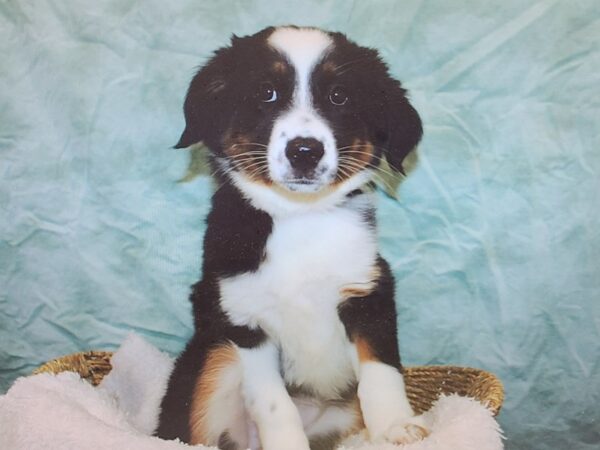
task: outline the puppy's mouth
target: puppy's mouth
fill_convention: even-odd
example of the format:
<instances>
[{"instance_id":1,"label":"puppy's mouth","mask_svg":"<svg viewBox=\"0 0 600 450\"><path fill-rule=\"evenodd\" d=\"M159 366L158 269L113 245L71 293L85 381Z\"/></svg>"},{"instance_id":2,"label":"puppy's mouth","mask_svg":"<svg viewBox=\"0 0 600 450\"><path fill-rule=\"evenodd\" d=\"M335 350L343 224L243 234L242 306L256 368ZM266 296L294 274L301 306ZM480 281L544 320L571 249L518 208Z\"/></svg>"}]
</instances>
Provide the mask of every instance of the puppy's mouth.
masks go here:
<instances>
[{"instance_id":1,"label":"puppy's mouth","mask_svg":"<svg viewBox=\"0 0 600 450\"><path fill-rule=\"evenodd\" d=\"M278 183L291 192L311 193L315 193L319 191L329 184L312 178L295 178L286 180L282 183Z\"/></svg>"},{"instance_id":2,"label":"puppy's mouth","mask_svg":"<svg viewBox=\"0 0 600 450\"><path fill-rule=\"evenodd\" d=\"M274 182L289 192L306 193L317 193L325 189L329 188L335 183L337 168L330 168L326 166L320 166L312 170L304 171L292 170L288 171L282 178L274 177Z\"/></svg>"}]
</instances>

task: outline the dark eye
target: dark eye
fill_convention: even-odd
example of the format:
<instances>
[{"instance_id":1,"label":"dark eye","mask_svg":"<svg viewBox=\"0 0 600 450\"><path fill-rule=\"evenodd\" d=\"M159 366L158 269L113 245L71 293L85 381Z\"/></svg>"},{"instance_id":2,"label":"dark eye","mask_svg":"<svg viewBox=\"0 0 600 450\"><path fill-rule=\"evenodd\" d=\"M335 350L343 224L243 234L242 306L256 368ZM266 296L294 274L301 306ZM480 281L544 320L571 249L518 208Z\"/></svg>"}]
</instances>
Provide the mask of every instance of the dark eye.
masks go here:
<instances>
[{"instance_id":1,"label":"dark eye","mask_svg":"<svg viewBox=\"0 0 600 450\"><path fill-rule=\"evenodd\" d=\"M337 86L332 88L329 95L329 99L332 104L337 106L341 106L347 103L349 99L348 95L344 88L339 86Z\"/></svg>"},{"instance_id":2,"label":"dark eye","mask_svg":"<svg viewBox=\"0 0 600 450\"><path fill-rule=\"evenodd\" d=\"M260 85L258 92L258 96L259 100L265 103L270 103L275 102L278 98L278 94L273 85L269 82L265 82Z\"/></svg>"}]
</instances>

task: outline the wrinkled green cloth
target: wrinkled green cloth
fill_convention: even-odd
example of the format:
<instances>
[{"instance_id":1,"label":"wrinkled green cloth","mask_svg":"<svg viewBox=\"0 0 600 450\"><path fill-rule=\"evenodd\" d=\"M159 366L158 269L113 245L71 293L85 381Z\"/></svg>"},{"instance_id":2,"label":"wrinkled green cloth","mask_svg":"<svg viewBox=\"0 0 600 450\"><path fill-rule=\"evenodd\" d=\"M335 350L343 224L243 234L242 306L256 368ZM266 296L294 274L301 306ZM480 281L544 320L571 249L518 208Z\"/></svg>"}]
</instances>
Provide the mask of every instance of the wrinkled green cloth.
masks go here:
<instances>
[{"instance_id":1,"label":"wrinkled green cloth","mask_svg":"<svg viewBox=\"0 0 600 450\"><path fill-rule=\"evenodd\" d=\"M180 184L187 171L189 152L171 149L183 128L182 103L190 78L216 47L226 44L231 33L246 35L272 24L314 25L344 32L359 43L378 48L409 92L426 125L418 167L400 187L400 201L380 194L379 213L382 252L396 272L402 355L406 364L447 364L476 366L498 374L505 383L507 398L499 421L506 431L508 449L600 449L600 97L600 9L597 1L480 2L472 0L438 1L143 1L20 1L0 2L0 364L1 390L42 362L62 354L88 349L114 349L132 329L166 351L178 353L191 333L189 287L199 276L205 216L212 184L205 176Z\"/></svg>"}]
</instances>

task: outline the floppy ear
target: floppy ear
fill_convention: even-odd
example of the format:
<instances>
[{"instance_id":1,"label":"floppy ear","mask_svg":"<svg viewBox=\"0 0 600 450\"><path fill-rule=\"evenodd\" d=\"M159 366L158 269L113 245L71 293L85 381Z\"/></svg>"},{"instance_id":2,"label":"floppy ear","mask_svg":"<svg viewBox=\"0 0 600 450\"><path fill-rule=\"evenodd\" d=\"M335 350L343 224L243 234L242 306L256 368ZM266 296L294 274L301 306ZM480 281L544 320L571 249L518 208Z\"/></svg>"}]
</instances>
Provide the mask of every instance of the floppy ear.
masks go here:
<instances>
[{"instance_id":1,"label":"floppy ear","mask_svg":"<svg viewBox=\"0 0 600 450\"><path fill-rule=\"evenodd\" d=\"M385 155L390 166L397 171L404 173L402 163L406 156L413 150L414 150L421 139L423 133L421 120L417 112L409 102L406 96L406 90L402 88L399 82L389 77L383 90L383 105L386 129L382 131L385 142L383 146L385 150Z\"/></svg>"},{"instance_id":2,"label":"floppy ear","mask_svg":"<svg viewBox=\"0 0 600 450\"><path fill-rule=\"evenodd\" d=\"M244 60L251 59L256 51L255 43L263 41L275 28L269 27L251 36L240 37L232 35L230 45L217 50L207 64L197 72L189 87L184 105L184 111L186 126L175 148L186 148L201 141L213 151L217 151L220 145L219 141L229 124L232 116L232 109L237 105L238 99L234 98L229 85L235 85L234 79L239 79L238 69L244 69Z\"/></svg>"},{"instance_id":3,"label":"floppy ear","mask_svg":"<svg viewBox=\"0 0 600 450\"><path fill-rule=\"evenodd\" d=\"M223 119L227 116L226 107L229 103L226 98L226 76L232 69L231 47L226 47L217 51L212 59L202 68L195 75L189 87L184 104L185 128L175 148L185 148L202 141L210 148L214 149L218 142L218 137L224 125Z\"/></svg>"}]
</instances>

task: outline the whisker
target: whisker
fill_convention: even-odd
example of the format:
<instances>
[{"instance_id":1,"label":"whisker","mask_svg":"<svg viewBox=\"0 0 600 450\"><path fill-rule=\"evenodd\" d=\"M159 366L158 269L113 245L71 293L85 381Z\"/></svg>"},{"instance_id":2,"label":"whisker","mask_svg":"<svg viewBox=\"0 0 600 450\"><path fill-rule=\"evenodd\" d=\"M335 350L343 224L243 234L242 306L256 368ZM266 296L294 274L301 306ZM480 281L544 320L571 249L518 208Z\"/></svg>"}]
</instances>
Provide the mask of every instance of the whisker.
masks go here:
<instances>
[{"instance_id":1,"label":"whisker","mask_svg":"<svg viewBox=\"0 0 600 450\"><path fill-rule=\"evenodd\" d=\"M240 169L248 171L246 170L248 170L255 167L267 167L268 169L268 164L266 164L263 162L254 162L256 163L248 164L250 165L240 167Z\"/></svg>"},{"instance_id":2,"label":"whisker","mask_svg":"<svg viewBox=\"0 0 600 450\"><path fill-rule=\"evenodd\" d=\"M360 166L353 165L355 166L352 166L358 170L361 170L366 169L371 170L375 173L381 174L382 176L385 175L393 178L398 177L398 174L394 174L379 167L370 165Z\"/></svg>"},{"instance_id":3,"label":"whisker","mask_svg":"<svg viewBox=\"0 0 600 450\"><path fill-rule=\"evenodd\" d=\"M346 70L342 71L339 70L345 67L351 66L356 63L361 62L365 60L367 60L371 57L362 57L347 62L340 65L334 68L334 72L338 75L340 75L347 72L348 70L352 69L352 67L348 67Z\"/></svg>"},{"instance_id":4,"label":"whisker","mask_svg":"<svg viewBox=\"0 0 600 450\"><path fill-rule=\"evenodd\" d=\"M350 162L346 161L341 164L338 168L343 166L348 169L352 169L353 174L357 173L362 170L367 170L371 171L372 175L377 178L377 181L382 184L385 188L391 192L396 190L389 182L389 181L384 178L381 173L397 176L378 167L374 166L362 166L358 165L353 161Z\"/></svg>"},{"instance_id":5,"label":"whisker","mask_svg":"<svg viewBox=\"0 0 600 450\"><path fill-rule=\"evenodd\" d=\"M387 192L391 193L397 191L397 187L392 186L388 181L383 178L378 174L374 174L374 177L377 179L376 182L381 183Z\"/></svg>"},{"instance_id":6,"label":"whisker","mask_svg":"<svg viewBox=\"0 0 600 450\"><path fill-rule=\"evenodd\" d=\"M362 144L350 145L338 148L337 147L338 152L339 150L343 150L361 148L372 147L381 151L385 152L389 150L383 147L379 146L378 146L372 143L368 143L370 144ZM357 152L361 150L354 150L349 153Z\"/></svg>"},{"instance_id":7,"label":"whisker","mask_svg":"<svg viewBox=\"0 0 600 450\"><path fill-rule=\"evenodd\" d=\"M345 177L348 179L350 178L358 172L356 171L352 172L350 168L348 167L344 167L340 165L338 167L338 171ZM340 176L340 180L342 179Z\"/></svg>"},{"instance_id":8,"label":"whisker","mask_svg":"<svg viewBox=\"0 0 600 450\"><path fill-rule=\"evenodd\" d=\"M351 149L350 151L345 151L338 156L342 157L347 156L350 154L362 155L366 155L373 159L377 161L381 161L386 158L383 153L387 150L382 147L365 145L363 146L348 146L339 148L338 151L341 151ZM372 152L358 149L355 147L365 147L363 148L373 147L382 151L382 155L378 155Z\"/></svg>"},{"instance_id":9,"label":"whisker","mask_svg":"<svg viewBox=\"0 0 600 450\"><path fill-rule=\"evenodd\" d=\"M355 147L361 148L370 147L373 145L365 144L351 144L353 145L349 145L341 147L336 148L336 150L340 151L350 149L357 148Z\"/></svg>"},{"instance_id":10,"label":"whisker","mask_svg":"<svg viewBox=\"0 0 600 450\"><path fill-rule=\"evenodd\" d=\"M259 161L240 167L246 170L256 167L267 167L268 169L268 163L264 161Z\"/></svg>"},{"instance_id":11,"label":"whisker","mask_svg":"<svg viewBox=\"0 0 600 450\"><path fill-rule=\"evenodd\" d=\"M231 148L239 146L250 145L259 146L264 148L268 148L268 145L262 144L263 143L251 142L242 142L238 143L235 143L230 146Z\"/></svg>"},{"instance_id":12,"label":"whisker","mask_svg":"<svg viewBox=\"0 0 600 450\"><path fill-rule=\"evenodd\" d=\"M242 152L244 153L237 153L240 154L250 154L255 153L262 154L266 154L266 152L265 150L261 148L262 149L250 150L246 150ZM230 149L234 147L229 147Z\"/></svg>"},{"instance_id":13,"label":"whisker","mask_svg":"<svg viewBox=\"0 0 600 450\"><path fill-rule=\"evenodd\" d=\"M396 190L386 179L382 177L382 175L376 172L371 172L373 176L376 180L377 182L382 184L385 189L391 192L392 192ZM353 174L358 172L361 170L354 169ZM367 168L367 170L371 170L373 169ZM348 166L345 167L348 168Z\"/></svg>"},{"instance_id":14,"label":"whisker","mask_svg":"<svg viewBox=\"0 0 600 450\"><path fill-rule=\"evenodd\" d=\"M252 178L262 174L268 171L268 167L261 167L248 174L246 175L251 178Z\"/></svg>"},{"instance_id":15,"label":"whisker","mask_svg":"<svg viewBox=\"0 0 600 450\"><path fill-rule=\"evenodd\" d=\"M367 167L369 168L385 174L391 177L395 177L399 175L390 171L381 167L370 162L364 162L364 166L361 166L360 163L355 160L351 158L339 157L338 160L344 162L344 163L353 164L356 166Z\"/></svg>"},{"instance_id":16,"label":"whisker","mask_svg":"<svg viewBox=\"0 0 600 450\"><path fill-rule=\"evenodd\" d=\"M255 163L244 167L245 166L236 166L237 169L242 172L247 173L245 174L250 173L254 170L259 170L265 167L269 166L263 163Z\"/></svg>"},{"instance_id":17,"label":"whisker","mask_svg":"<svg viewBox=\"0 0 600 450\"><path fill-rule=\"evenodd\" d=\"M385 148L378 146L366 144L362 145L355 145L342 147L337 150L350 150L343 153L347 153L368 154L381 158L382 157L376 155L371 152L368 152L360 149L365 148L372 148L381 150L383 152L387 151Z\"/></svg>"},{"instance_id":18,"label":"whisker","mask_svg":"<svg viewBox=\"0 0 600 450\"><path fill-rule=\"evenodd\" d=\"M232 158L236 158L246 156L266 156L266 153L263 151L246 151L242 153L232 154L231 156Z\"/></svg>"},{"instance_id":19,"label":"whisker","mask_svg":"<svg viewBox=\"0 0 600 450\"><path fill-rule=\"evenodd\" d=\"M337 151L339 151L347 149L352 147L352 145L347 145L349 146L345 146L336 148Z\"/></svg>"},{"instance_id":20,"label":"whisker","mask_svg":"<svg viewBox=\"0 0 600 450\"><path fill-rule=\"evenodd\" d=\"M243 158L234 158L233 157L232 162L237 163L242 163L248 161L268 161L266 157L254 156L251 155Z\"/></svg>"},{"instance_id":21,"label":"whisker","mask_svg":"<svg viewBox=\"0 0 600 450\"><path fill-rule=\"evenodd\" d=\"M353 174L348 166L344 165L338 165L338 170L341 174L343 176L339 178L341 178L345 177L346 178L350 178Z\"/></svg>"}]
</instances>

